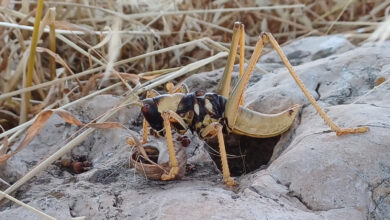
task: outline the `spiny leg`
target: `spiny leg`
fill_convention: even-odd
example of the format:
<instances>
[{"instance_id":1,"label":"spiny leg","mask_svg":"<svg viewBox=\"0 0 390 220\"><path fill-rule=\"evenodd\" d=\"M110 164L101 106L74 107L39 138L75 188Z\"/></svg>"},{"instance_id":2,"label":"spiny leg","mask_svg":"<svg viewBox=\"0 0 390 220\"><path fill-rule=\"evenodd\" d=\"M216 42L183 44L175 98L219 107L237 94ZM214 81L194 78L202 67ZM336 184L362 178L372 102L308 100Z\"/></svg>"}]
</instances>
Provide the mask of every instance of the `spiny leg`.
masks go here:
<instances>
[{"instance_id":1,"label":"spiny leg","mask_svg":"<svg viewBox=\"0 0 390 220\"><path fill-rule=\"evenodd\" d=\"M171 126L170 125L170 113L168 112L164 112L163 111L162 116L164 122L165 134L167 142L169 157L171 168L169 173L168 174L164 174L161 176L161 180L167 181L168 180L173 180L179 172L178 162L176 156L173 142Z\"/></svg>"},{"instance_id":2,"label":"spiny leg","mask_svg":"<svg viewBox=\"0 0 390 220\"><path fill-rule=\"evenodd\" d=\"M205 137L209 136L213 137L213 136L217 135L219 145L220 155L222 163L222 170L224 181L227 186L233 186L237 185L237 182L230 176L230 172L229 168L228 163L226 152L222 130L223 126L217 122L214 122L210 124L201 132L201 136L205 138Z\"/></svg>"},{"instance_id":3,"label":"spiny leg","mask_svg":"<svg viewBox=\"0 0 390 220\"><path fill-rule=\"evenodd\" d=\"M285 55L277 42L273 36L269 33L265 33L266 38L267 38L274 48L286 66L289 72L310 102L314 107L319 114L330 127L333 131L335 131L337 135L351 134L356 133L363 133L367 131L368 131L368 127L343 128L341 128L334 123L326 114L321 108L306 88L303 83L293 69L292 66Z\"/></svg>"}]
</instances>

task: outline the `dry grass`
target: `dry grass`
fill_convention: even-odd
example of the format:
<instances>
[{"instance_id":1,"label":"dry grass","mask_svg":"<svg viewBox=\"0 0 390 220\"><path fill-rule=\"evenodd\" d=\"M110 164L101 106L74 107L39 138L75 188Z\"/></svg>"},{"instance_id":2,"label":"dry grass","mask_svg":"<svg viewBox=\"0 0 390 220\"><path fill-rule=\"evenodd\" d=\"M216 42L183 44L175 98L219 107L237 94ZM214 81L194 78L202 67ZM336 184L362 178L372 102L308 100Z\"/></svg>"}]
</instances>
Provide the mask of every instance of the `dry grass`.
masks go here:
<instances>
[{"instance_id":1,"label":"dry grass","mask_svg":"<svg viewBox=\"0 0 390 220\"><path fill-rule=\"evenodd\" d=\"M74 0L60 1L44 1L43 18L36 18L37 1L23 1L0 0L0 126L5 129L0 138L12 142L29 127L38 113L48 109L63 108L95 95L107 92L123 96L138 95L151 88L158 86L194 71L204 71L223 66L232 35L233 20L245 23L247 36L245 49L250 53L261 31L270 31L280 43L287 43L301 37L313 35L341 34L346 36L354 43L358 44L368 40L386 40L390 35L390 19L387 15L390 7L390 0L351 0L345 1L333 0L321 1L309 0L227 1L223 0L215 1L204 0L200 1L177 0L171 1L144 0L134 1L78 1ZM94 128L89 128L64 147L69 150L86 137ZM40 21L40 28L34 32L38 45L34 59L30 49L34 47L33 28L35 20ZM42 169L64 153L59 153L44 165L38 167ZM6 194L24 183L17 181L18 185L5 190ZM27 101L21 97L31 92L31 100ZM24 177L25 181L32 177L38 170ZM0 150L6 149L3 143Z\"/></svg>"},{"instance_id":2,"label":"dry grass","mask_svg":"<svg viewBox=\"0 0 390 220\"><path fill-rule=\"evenodd\" d=\"M333 34L345 34L356 43L366 40L385 19L386 11L390 5L390 1L371 0L327 1L301 0L287 1L245 1L245 3L225 1L101 1L46 1L41 22L41 34L36 33L39 38L38 47L48 50L37 50L37 56L34 60L30 55L31 38L37 1L18 1L2 0L0 10L0 92L0 124L7 130L32 117L41 110L72 91L68 96L71 101L80 98L83 89L91 75L102 73L116 75L117 80L122 80L119 73L143 74L152 71L163 71L170 68L181 67L219 52L222 48L216 48L215 43L227 47L231 38L233 21L242 21L246 26L247 44L246 50L251 50L260 32L271 31L280 43L289 42L301 36ZM154 51L203 38L209 38L214 42L213 46L204 42L195 44L154 55ZM389 32L384 25L375 32L372 39L385 39ZM32 93L31 103L22 104L19 96ZM93 69L88 74L65 80L57 80ZM224 61L205 66L202 70L224 66ZM114 63L118 61L145 54L143 58L126 62ZM27 64L33 61L37 64L34 68L27 68ZM24 82L27 70L34 75L28 74L26 86ZM102 86L102 82L107 81L107 75L97 85ZM25 89L31 85L30 79L36 89Z\"/></svg>"}]
</instances>

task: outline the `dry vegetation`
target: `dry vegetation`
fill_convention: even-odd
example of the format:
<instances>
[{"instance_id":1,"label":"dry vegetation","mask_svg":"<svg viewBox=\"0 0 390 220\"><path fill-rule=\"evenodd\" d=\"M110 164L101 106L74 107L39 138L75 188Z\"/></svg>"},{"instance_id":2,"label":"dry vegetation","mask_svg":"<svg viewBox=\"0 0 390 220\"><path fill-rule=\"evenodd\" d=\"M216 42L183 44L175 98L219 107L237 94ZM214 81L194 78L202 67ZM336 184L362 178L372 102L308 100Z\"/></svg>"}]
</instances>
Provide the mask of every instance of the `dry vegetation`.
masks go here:
<instances>
[{"instance_id":1,"label":"dry vegetation","mask_svg":"<svg viewBox=\"0 0 390 220\"><path fill-rule=\"evenodd\" d=\"M2 0L0 11L0 89L1 93L0 124L7 130L14 127L32 117L46 107L62 99L62 102L51 106L53 108L86 95L106 80L102 73L116 72L109 77L116 81L120 75L123 81L131 81L133 85L145 80L149 80L161 73L170 72L195 61L209 57L228 47L231 36L233 21L242 21L246 26L248 51L250 51L261 31L271 31L281 43L286 43L297 38L311 35L344 34L356 43L366 40L370 35L385 18L390 1L369 0L359 1L310 1L306 0L284 1L248 1L242 2L214 1L45 1L42 13L44 17L41 21L41 31L38 35L38 45L32 77L32 82L22 83L28 78L25 73L30 71L27 67L37 4L36 1L16 1ZM32 97L29 105L25 104L22 95L29 85L39 85L32 92ZM223 62L203 66L204 70L222 66ZM173 46L172 50L156 54L150 53ZM184 47L174 47L185 42L193 42ZM83 75L66 80L70 76L76 74ZM130 59L144 54L140 59ZM85 70L94 70L86 73Z\"/></svg>"},{"instance_id":2,"label":"dry vegetation","mask_svg":"<svg viewBox=\"0 0 390 220\"><path fill-rule=\"evenodd\" d=\"M46 109L62 108L73 104L80 100L102 93L128 94L135 87L134 93L139 94L148 89L162 84L196 69L207 70L223 66L229 45L234 21L242 21L246 26L246 45L247 55L251 53L252 47L262 31L272 32L279 42L285 44L302 37L335 34L343 34L356 44L362 43L370 38L385 40L390 34L390 19L385 20L390 7L390 0L329 0L325 1L301 0L227 1L188 1L184 0L162 1L104 1L100 0L86 1L69 0L63 1L44 1L42 16L36 16L40 11L37 7L41 1L20 0L22 1L0 0L0 124L4 131L0 138L12 135L10 141L14 140L32 123L30 119ZM40 22L40 30L32 28ZM0 152L5 153L5 144ZM32 55L31 51L36 52L35 59ZM219 58L219 63L212 62Z\"/></svg>"}]
</instances>

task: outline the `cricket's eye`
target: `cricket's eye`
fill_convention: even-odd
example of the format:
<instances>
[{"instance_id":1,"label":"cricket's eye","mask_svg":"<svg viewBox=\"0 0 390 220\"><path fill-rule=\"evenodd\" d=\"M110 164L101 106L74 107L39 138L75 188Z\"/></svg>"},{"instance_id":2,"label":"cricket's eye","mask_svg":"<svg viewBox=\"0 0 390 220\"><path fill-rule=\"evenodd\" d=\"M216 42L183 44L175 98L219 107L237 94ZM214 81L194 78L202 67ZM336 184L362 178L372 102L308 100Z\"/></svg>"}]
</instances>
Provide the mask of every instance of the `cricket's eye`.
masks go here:
<instances>
[{"instance_id":1,"label":"cricket's eye","mask_svg":"<svg viewBox=\"0 0 390 220\"><path fill-rule=\"evenodd\" d=\"M150 110L150 105L148 104L144 104L142 108L141 109L142 112L144 113L148 113Z\"/></svg>"}]
</instances>

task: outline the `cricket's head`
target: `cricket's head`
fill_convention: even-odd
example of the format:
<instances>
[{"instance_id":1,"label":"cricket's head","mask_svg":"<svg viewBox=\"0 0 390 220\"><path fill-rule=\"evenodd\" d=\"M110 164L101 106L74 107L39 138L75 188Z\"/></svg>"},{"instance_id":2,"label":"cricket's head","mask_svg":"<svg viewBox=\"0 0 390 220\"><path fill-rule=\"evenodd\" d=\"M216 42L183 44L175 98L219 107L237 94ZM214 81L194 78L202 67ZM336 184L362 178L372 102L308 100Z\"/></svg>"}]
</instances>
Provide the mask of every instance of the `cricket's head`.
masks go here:
<instances>
[{"instance_id":1,"label":"cricket's head","mask_svg":"<svg viewBox=\"0 0 390 220\"><path fill-rule=\"evenodd\" d=\"M147 98L143 100L142 101L142 106L141 111L148 123L154 130L159 131L163 129L164 127L163 123L163 119L161 115L162 112L170 110L174 112L176 112L179 104L182 99L184 95L184 94L180 93L176 93L174 94L158 95L158 96L151 98Z\"/></svg>"},{"instance_id":2,"label":"cricket's head","mask_svg":"<svg viewBox=\"0 0 390 220\"><path fill-rule=\"evenodd\" d=\"M162 129L163 129L163 120L159 111L158 112L158 107L153 98L148 98L143 100L142 101L142 106L141 111L144 117L148 123L153 129L158 131Z\"/></svg>"}]
</instances>

